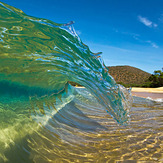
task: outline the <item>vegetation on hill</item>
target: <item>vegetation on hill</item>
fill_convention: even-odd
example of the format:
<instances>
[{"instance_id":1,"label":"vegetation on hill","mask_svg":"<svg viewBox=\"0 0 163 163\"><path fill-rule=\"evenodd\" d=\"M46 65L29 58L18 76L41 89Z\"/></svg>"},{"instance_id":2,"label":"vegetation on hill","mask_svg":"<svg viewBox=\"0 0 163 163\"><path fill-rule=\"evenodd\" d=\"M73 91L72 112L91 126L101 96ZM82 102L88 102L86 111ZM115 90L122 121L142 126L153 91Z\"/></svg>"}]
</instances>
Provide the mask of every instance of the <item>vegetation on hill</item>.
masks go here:
<instances>
[{"instance_id":1,"label":"vegetation on hill","mask_svg":"<svg viewBox=\"0 0 163 163\"><path fill-rule=\"evenodd\" d=\"M151 74L134 67L128 66L111 66L113 67L108 67L109 71L109 74L114 78L116 82L125 86L126 87L142 87L144 85L151 75Z\"/></svg>"},{"instance_id":2,"label":"vegetation on hill","mask_svg":"<svg viewBox=\"0 0 163 163\"><path fill-rule=\"evenodd\" d=\"M134 67L128 66L110 66L112 67L108 67L109 71L109 74L114 78L117 83L122 85L126 87L162 87L163 85L163 72L160 70L154 71L154 73L152 74L146 72L140 69ZM73 82L69 82L71 85L76 86L81 86L80 84Z\"/></svg>"},{"instance_id":3,"label":"vegetation on hill","mask_svg":"<svg viewBox=\"0 0 163 163\"><path fill-rule=\"evenodd\" d=\"M144 87L162 87L163 85L163 72L161 70L158 70L154 71L154 72L148 79L144 85Z\"/></svg>"}]
</instances>

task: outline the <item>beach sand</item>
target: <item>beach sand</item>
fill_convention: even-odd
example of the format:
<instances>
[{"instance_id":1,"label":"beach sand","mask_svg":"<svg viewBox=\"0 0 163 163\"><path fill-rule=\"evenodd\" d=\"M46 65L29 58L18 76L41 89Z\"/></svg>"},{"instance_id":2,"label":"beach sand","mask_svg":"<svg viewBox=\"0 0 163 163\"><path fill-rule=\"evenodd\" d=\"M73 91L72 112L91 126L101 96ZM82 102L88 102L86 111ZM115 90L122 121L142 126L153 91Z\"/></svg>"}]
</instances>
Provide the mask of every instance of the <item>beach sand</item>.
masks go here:
<instances>
[{"instance_id":1,"label":"beach sand","mask_svg":"<svg viewBox=\"0 0 163 163\"><path fill-rule=\"evenodd\" d=\"M163 99L163 87L155 88L147 88L133 87L131 91L132 95L132 96L136 96L146 98L148 97L154 99ZM77 86L77 88L83 88L85 87L81 87Z\"/></svg>"},{"instance_id":2,"label":"beach sand","mask_svg":"<svg viewBox=\"0 0 163 163\"><path fill-rule=\"evenodd\" d=\"M146 98L149 97L153 99L158 99L159 98L163 99L163 87L155 88L139 88L133 87L131 91L133 96L137 96Z\"/></svg>"}]
</instances>

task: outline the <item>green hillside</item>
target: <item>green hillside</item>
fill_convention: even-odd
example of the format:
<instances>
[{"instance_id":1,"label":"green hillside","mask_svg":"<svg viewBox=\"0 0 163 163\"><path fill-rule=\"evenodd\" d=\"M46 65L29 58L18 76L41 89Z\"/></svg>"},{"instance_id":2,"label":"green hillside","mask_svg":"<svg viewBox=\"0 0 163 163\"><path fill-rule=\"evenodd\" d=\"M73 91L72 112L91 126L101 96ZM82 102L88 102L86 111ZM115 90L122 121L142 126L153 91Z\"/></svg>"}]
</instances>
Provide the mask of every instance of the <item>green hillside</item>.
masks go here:
<instances>
[{"instance_id":1,"label":"green hillside","mask_svg":"<svg viewBox=\"0 0 163 163\"><path fill-rule=\"evenodd\" d=\"M148 79L151 75L151 74L144 71L140 69L134 67L128 66L110 66L112 67L108 67L109 71L109 74L114 78L116 82L124 85L125 86L142 86Z\"/></svg>"}]
</instances>

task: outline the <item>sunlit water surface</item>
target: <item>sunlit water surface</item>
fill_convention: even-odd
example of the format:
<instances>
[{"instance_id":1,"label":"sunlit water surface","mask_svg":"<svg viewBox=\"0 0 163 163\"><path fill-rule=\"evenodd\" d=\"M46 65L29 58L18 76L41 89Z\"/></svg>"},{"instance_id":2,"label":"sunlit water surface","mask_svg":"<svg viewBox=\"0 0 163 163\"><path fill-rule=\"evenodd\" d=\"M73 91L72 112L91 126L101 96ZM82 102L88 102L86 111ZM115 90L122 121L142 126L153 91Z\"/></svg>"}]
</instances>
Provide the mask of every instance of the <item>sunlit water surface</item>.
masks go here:
<instances>
[{"instance_id":1,"label":"sunlit water surface","mask_svg":"<svg viewBox=\"0 0 163 163\"><path fill-rule=\"evenodd\" d=\"M131 118L130 124L126 126L119 126L106 112L104 107L100 105L94 97L84 88L75 88L73 95L66 97L62 97L62 101L67 102L63 108L56 113L54 106L52 99L43 99L50 108L48 113L41 117L31 119L19 111L8 109L6 105L4 109L1 105L0 116L1 123L0 136L1 151L0 158L0 162L14 162L19 163L34 162L38 163L59 162L112 162L118 161L120 162L129 160L140 161L163 162L163 131L163 103L159 103L138 97L134 97L134 102L130 112ZM13 101L14 106L17 105L17 109L22 106L28 108L28 105L25 101L16 103ZM5 121L10 116L12 115L11 122Z\"/></svg>"},{"instance_id":2,"label":"sunlit water surface","mask_svg":"<svg viewBox=\"0 0 163 163\"><path fill-rule=\"evenodd\" d=\"M162 148L163 132L163 103L135 97L133 104L130 92L122 86L118 85L110 75L101 58L100 53L92 53L86 45L80 40L73 27L71 22L67 24L58 24L48 20L32 17L27 15L20 10L6 4L0 2L0 163L6 162L13 163L25 163L84 162L119 162L132 160L137 161L150 161L154 162L163 161ZM68 84L68 81L77 82L86 88L75 88Z\"/></svg>"}]
</instances>

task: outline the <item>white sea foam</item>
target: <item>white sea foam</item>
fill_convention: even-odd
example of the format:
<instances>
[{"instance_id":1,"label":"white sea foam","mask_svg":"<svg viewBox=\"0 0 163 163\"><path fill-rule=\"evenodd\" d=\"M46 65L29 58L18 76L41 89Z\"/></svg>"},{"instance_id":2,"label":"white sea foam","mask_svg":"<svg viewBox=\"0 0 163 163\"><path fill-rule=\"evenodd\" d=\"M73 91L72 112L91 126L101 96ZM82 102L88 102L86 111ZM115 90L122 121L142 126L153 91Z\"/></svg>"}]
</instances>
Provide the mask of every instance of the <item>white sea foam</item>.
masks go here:
<instances>
[{"instance_id":1,"label":"white sea foam","mask_svg":"<svg viewBox=\"0 0 163 163\"><path fill-rule=\"evenodd\" d=\"M163 102L163 98L158 98L154 99L150 97L145 98L156 102Z\"/></svg>"}]
</instances>

